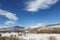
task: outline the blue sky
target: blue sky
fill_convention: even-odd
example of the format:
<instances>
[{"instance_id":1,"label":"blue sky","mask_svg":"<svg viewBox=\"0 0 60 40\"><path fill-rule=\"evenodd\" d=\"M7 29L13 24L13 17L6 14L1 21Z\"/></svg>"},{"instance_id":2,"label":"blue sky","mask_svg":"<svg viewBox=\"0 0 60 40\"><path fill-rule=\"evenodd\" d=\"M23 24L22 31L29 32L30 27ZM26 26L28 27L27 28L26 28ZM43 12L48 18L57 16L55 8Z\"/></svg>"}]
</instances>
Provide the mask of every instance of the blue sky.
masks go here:
<instances>
[{"instance_id":1,"label":"blue sky","mask_svg":"<svg viewBox=\"0 0 60 40\"><path fill-rule=\"evenodd\" d=\"M35 26L39 25L43 25L56 23L60 23L60 0L0 0L0 26L10 26L19 25L27 27Z\"/></svg>"}]
</instances>

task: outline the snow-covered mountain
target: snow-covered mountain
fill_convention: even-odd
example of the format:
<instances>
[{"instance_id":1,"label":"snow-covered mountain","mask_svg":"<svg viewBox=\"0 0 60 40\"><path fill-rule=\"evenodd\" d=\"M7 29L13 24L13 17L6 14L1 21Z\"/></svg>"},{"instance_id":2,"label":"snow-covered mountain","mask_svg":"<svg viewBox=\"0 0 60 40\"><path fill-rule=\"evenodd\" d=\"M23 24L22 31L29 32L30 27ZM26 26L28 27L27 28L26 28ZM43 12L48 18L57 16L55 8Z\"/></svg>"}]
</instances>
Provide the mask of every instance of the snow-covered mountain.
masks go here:
<instances>
[{"instance_id":1,"label":"snow-covered mountain","mask_svg":"<svg viewBox=\"0 0 60 40\"><path fill-rule=\"evenodd\" d=\"M21 26L11 26L13 27L1 28L0 27L0 31L3 30L5 31L6 29L6 31L11 30L23 30L25 28Z\"/></svg>"},{"instance_id":2,"label":"snow-covered mountain","mask_svg":"<svg viewBox=\"0 0 60 40\"><path fill-rule=\"evenodd\" d=\"M53 24L42 26L31 28L27 28L27 29L21 26L14 26L6 28L0 28L0 31L12 31L21 30L22 32L22 30L26 32L26 31L34 33L57 33L55 32L60 33L60 23L56 23L58 24Z\"/></svg>"},{"instance_id":3,"label":"snow-covered mountain","mask_svg":"<svg viewBox=\"0 0 60 40\"><path fill-rule=\"evenodd\" d=\"M45 26L48 27L56 27L54 28L59 27L60 27L60 23L56 23L58 24L50 24Z\"/></svg>"}]
</instances>

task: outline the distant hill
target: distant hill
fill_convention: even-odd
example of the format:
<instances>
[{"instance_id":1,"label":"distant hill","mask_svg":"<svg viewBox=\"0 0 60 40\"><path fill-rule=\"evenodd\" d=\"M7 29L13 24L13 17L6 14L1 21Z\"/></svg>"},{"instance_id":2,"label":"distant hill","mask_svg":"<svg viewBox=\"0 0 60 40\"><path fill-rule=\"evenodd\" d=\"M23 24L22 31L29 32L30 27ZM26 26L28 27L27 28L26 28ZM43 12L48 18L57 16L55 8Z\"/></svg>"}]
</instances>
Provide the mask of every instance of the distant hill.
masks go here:
<instances>
[{"instance_id":1,"label":"distant hill","mask_svg":"<svg viewBox=\"0 0 60 40\"><path fill-rule=\"evenodd\" d=\"M48 27L60 27L60 23L58 23L56 24L45 25Z\"/></svg>"},{"instance_id":2,"label":"distant hill","mask_svg":"<svg viewBox=\"0 0 60 40\"><path fill-rule=\"evenodd\" d=\"M60 23L56 23L58 24L53 24L42 26L40 26L35 28L31 28L28 30L32 33L60 33Z\"/></svg>"},{"instance_id":3,"label":"distant hill","mask_svg":"<svg viewBox=\"0 0 60 40\"><path fill-rule=\"evenodd\" d=\"M58 24L51 24L43 26L39 26L31 28L29 28L25 29L25 27L19 26L14 26L6 28L0 28L0 32L3 31L9 31L7 32L12 31L16 31L23 32L36 33L59 33L60 35L60 23L56 23Z\"/></svg>"}]
</instances>

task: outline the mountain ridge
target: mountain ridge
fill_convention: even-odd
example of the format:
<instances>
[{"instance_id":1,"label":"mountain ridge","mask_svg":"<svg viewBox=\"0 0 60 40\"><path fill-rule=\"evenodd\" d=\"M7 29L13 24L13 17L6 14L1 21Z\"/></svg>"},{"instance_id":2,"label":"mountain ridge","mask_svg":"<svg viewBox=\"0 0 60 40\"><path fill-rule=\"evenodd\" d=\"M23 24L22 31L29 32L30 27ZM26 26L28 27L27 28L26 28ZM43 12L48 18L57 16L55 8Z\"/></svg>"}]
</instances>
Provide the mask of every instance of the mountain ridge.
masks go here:
<instances>
[{"instance_id":1,"label":"mountain ridge","mask_svg":"<svg viewBox=\"0 0 60 40\"><path fill-rule=\"evenodd\" d=\"M13 27L1 28L0 29L1 30L21 30L25 28L21 26L11 26Z\"/></svg>"}]
</instances>

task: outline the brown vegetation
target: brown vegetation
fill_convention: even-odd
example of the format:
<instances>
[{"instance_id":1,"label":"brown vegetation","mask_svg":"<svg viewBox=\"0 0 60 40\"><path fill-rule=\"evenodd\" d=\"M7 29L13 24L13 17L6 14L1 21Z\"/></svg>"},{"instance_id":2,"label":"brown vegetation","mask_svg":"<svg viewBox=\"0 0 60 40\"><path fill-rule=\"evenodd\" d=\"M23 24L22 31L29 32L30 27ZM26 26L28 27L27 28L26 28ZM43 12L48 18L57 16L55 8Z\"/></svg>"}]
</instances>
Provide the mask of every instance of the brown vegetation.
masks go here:
<instances>
[{"instance_id":1,"label":"brown vegetation","mask_svg":"<svg viewBox=\"0 0 60 40\"><path fill-rule=\"evenodd\" d=\"M37 28L33 28L28 30L32 33L51 33L49 34L53 33L56 34L60 34L60 27L55 27L57 28L53 27L54 28L46 27L39 27Z\"/></svg>"},{"instance_id":2,"label":"brown vegetation","mask_svg":"<svg viewBox=\"0 0 60 40\"><path fill-rule=\"evenodd\" d=\"M19 40L19 38L11 37L0 37L0 40Z\"/></svg>"}]
</instances>

